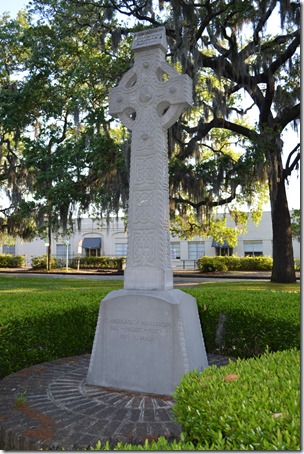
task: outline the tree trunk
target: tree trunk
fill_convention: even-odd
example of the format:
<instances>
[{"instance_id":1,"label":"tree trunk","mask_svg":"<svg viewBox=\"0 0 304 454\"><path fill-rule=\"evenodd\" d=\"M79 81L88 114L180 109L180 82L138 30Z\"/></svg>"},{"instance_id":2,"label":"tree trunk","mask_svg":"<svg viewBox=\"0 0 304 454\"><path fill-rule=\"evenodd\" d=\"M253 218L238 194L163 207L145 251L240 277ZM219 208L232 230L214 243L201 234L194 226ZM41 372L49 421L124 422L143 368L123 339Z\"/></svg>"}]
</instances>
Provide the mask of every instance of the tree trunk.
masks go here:
<instances>
[{"instance_id":1,"label":"tree trunk","mask_svg":"<svg viewBox=\"0 0 304 454\"><path fill-rule=\"evenodd\" d=\"M296 282L294 263L292 240L291 220L288 205L285 186L285 182L283 176L283 169L280 146L276 140L278 150L271 153L269 161L270 166L269 171L269 185L272 220L273 244L273 264L271 281L278 283L292 283Z\"/></svg>"}]
</instances>

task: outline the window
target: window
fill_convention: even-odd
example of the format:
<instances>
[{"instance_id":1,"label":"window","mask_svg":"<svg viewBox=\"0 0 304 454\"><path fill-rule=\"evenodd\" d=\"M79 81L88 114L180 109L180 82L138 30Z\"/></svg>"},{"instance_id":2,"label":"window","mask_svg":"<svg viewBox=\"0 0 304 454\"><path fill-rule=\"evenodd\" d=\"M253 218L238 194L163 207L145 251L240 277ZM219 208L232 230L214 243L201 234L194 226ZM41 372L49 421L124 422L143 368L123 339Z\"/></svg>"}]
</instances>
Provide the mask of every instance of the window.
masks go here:
<instances>
[{"instance_id":1,"label":"window","mask_svg":"<svg viewBox=\"0 0 304 454\"><path fill-rule=\"evenodd\" d=\"M205 255L205 243L203 242L196 242L190 241L192 242L188 242L188 259L191 260L196 260Z\"/></svg>"},{"instance_id":2,"label":"window","mask_svg":"<svg viewBox=\"0 0 304 454\"><path fill-rule=\"evenodd\" d=\"M3 245L2 250L3 254L9 254L13 256L15 256L15 245L9 245L11 246L5 245Z\"/></svg>"},{"instance_id":3,"label":"window","mask_svg":"<svg viewBox=\"0 0 304 454\"><path fill-rule=\"evenodd\" d=\"M115 256L127 256L128 243L115 243Z\"/></svg>"},{"instance_id":4,"label":"window","mask_svg":"<svg viewBox=\"0 0 304 454\"><path fill-rule=\"evenodd\" d=\"M216 247L216 256L232 256L233 254L233 248L229 247Z\"/></svg>"},{"instance_id":5,"label":"window","mask_svg":"<svg viewBox=\"0 0 304 454\"><path fill-rule=\"evenodd\" d=\"M56 257L59 258L66 258L67 252L67 245L65 244L56 244ZM70 257L71 250L71 246L69 243L68 248L68 256Z\"/></svg>"},{"instance_id":6,"label":"window","mask_svg":"<svg viewBox=\"0 0 304 454\"><path fill-rule=\"evenodd\" d=\"M180 243L178 242L171 242L170 245L170 255L171 259L180 259Z\"/></svg>"},{"instance_id":7,"label":"window","mask_svg":"<svg viewBox=\"0 0 304 454\"><path fill-rule=\"evenodd\" d=\"M249 241L244 241L244 255L247 256L255 257L256 256L263 256L263 242L261 241L251 241L247 240Z\"/></svg>"}]
</instances>

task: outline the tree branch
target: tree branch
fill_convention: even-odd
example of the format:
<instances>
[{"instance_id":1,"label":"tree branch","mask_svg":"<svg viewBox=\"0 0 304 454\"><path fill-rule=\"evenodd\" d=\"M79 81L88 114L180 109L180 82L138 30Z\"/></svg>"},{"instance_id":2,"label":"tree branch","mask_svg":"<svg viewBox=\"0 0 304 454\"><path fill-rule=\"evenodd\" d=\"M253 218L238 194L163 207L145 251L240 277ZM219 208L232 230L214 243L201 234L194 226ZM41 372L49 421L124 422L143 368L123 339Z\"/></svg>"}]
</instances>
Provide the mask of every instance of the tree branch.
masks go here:
<instances>
[{"instance_id":1,"label":"tree branch","mask_svg":"<svg viewBox=\"0 0 304 454\"><path fill-rule=\"evenodd\" d=\"M273 118L271 111L271 108L273 101L275 90L275 80L272 74L269 74L269 79L267 83L266 92L264 99L264 100L260 109L260 123L270 123L267 121Z\"/></svg>"},{"instance_id":2,"label":"tree branch","mask_svg":"<svg viewBox=\"0 0 304 454\"><path fill-rule=\"evenodd\" d=\"M54 143L59 144L63 142L65 140L66 136L68 121L68 117L69 113L67 111L64 117L64 125L62 133L60 137L59 138L53 137L52 136L48 144L48 149L50 150Z\"/></svg>"},{"instance_id":3,"label":"tree branch","mask_svg":"<svg viewBox=\"0 0 304 454\"><path fill-rule=\"evenodd\" d=\"M297 48L299 48L300 44L300 31L298 30L294 33L295 37L295 38L287 48L285 52L279 55L279 58L272 63L269 68L269 71L273 74L296 52Z\"/></svg>"},{"instance_id":4,"label":"tree branch","mask_svg":"<svg viewBox=\"0 0 304 454\"><path fill-rule=\"evenodd\" d=\"M198 124L197 128L196 128L192 128L192 133L195 133L195 129L197 132L195 136L191 138L179 157L181 159L185 159L190 156L191 156L197 143L209 133L212 128L223 128L235 133L246 137L251 139L257 135L255 131L248 128L244 126L231 122L222 118L214 118L210 123L206 123L201 119Z\"/></svg>"},{"instance_id":5,"label":"tree branch","mask_svg":"<svg viewBox=\"0 0 304 454\"><path fill-rule=\"evenodd\" d=\"M265 24L269 18L276 6L277 2L277 0L272 0L272 2L269 7L268 9L258 22L253 34L254 39L255 43L258 43L259 41L259 34L262 30Z\"/></svg>"},{"instance_id":6,"label":"tree branch","mask_svg":"<svg viewBox=\"0 0 304 454\"><path fill-rule=\"evenodd\" d=\"M297 104L291 108L285 108L281 114L276 117L276 123L280 125L282 131L291 121L295 120L300 119L300 103Z\"/></svg>"},{"instance_id":7,"label":"tree branch","mask_svg":"<svg viewBox=\"0 0 304 454\"><path fill-rule=\"evenodd\" d=\"M198 209L202 206L214 207L218 206L222 206L233 201L236 195L235 191L230 196L224 199L221 199L217 201L212 201L211 202L209 198L196 203L188 199L184 199L183 197L173 197L170 199L176 203L178 203L187 204L191 206L195 209L197 210Z\"/></svg>"},{"instance_id":8,"label":"tree branch","mask_svg":"<svg viewBox=\"0 0 304 454\"><path fill-rule=\"evenodd\" d=\"M294 149L290 152L286 162L285 168L283 171L283 178L285 179L289 176L290 176L292 172L297 165L300 160L300 143L298 143ZM291 159L292 157L297 151L297 154L292 163L290 164Z\"/></svg>"}]
</instances>

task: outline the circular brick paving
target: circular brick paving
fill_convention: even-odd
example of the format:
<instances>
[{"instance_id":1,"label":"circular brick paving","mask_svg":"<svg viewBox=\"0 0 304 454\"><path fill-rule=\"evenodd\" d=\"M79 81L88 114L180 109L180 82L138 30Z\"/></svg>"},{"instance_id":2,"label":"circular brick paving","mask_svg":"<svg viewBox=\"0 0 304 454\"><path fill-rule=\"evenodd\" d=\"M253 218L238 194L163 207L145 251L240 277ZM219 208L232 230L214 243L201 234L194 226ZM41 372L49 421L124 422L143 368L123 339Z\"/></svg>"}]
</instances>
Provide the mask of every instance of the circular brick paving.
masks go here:
<instances>
[{"instance_id":1,"label":"circular brick paving","mask_svg":"<svg viewBox=\"0 0 304 454\"><path fill-rule=\"evenodd\" d=\"M58 360L30 367L8 376L0 381L0 450L36 450L40 449L65 450L85 449L96 445L99 440L103 443L108 440L113 445L119 441L139 444L147 439L156 439L162 435L169 439L179 438L180 428L172 419L173 399L167 396L151 395L113 390L85 384L85 378L89 366L90 354ZM209 364L224 365L228 363L228 359L219 355L208 355ZM27 397L22 405L15 404L23 393Z\"/></svg>"}]
</instances>

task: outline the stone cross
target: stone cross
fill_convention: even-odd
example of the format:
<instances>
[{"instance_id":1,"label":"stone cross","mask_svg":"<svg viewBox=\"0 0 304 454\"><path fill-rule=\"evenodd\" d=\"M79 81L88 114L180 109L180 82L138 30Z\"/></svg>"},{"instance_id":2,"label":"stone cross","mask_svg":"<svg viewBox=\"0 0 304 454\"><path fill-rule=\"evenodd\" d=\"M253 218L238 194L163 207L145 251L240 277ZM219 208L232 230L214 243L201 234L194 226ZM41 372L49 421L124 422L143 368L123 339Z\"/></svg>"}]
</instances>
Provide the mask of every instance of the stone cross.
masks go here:
<instances>
[{"instance_id":1,"label":"stone cross","mask_svg":"<svg viewBox=\"0 0 304 454\"><path fill-rule=\"evenodd\" d=\"M168 149L167 131L177 120L184 109L192 105L192 80L186 75L181 75L165 61L167 46L165 27L135 33L132 49L134 53L134 65L122 78L118 86L109 90L109 114L118 118L132 132L128 222L128 253L124 284L124 289L165 290L173 288L173 275L170 259L169 206L168 161L167 147Z\"/></svg>"},{"instance_id":2,"label":"stone cross","mask_svg":"<svg viewBox=\"0 0 304 454\"><path fill-rule=\"evenodd\" d=\"M169 210L168 160L167 151L167 130L178 118L184 109L192 104L192 80L186 75L181 75L165 61L167 47L165 27L134 34L133 47L135 59L134 65L123 77L118 86L110 90L109 113L120 119L132 132L130 182L128 221L128 239L129 247L123 289L112 291L101 301L96 331L87 379L87 384L132 391L165 395L172 395L182 376L190 370L195 369L201 370L209 366L203 340L196 300L190 295L173 288L173 275L170 260Z\"/></svg>"}]
</instances>

